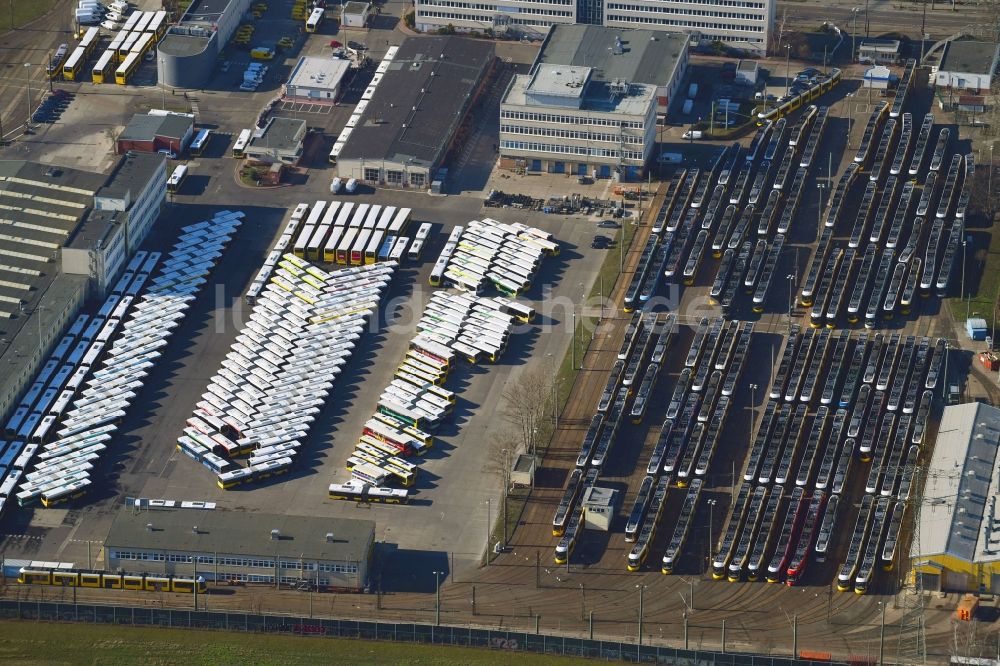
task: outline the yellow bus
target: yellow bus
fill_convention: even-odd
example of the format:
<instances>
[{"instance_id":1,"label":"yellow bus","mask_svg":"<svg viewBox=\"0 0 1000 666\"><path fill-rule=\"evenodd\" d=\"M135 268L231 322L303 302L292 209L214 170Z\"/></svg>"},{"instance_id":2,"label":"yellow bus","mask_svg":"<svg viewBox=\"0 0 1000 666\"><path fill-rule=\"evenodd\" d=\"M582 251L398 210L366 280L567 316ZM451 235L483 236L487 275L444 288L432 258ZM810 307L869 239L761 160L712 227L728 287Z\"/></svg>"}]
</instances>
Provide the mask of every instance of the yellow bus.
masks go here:
<instances>
[{"instance_id":1,"label":"yellow bus","mask_svg":"<svg viewBox=\"0 0 1000 666\"><path fill-rule=\"evenodd\" d=\"M83 47L77 46L63 65L62 71L64 79L68 81L77 81L86 57L86 53Z\"/></svg>"},{"instance_id":2,"label":"yellow bus","mask_svg":"<svg viewBox=\"0 0 1000 666\"><path fill-rule=\"evenodd\" d=\"M92 79L93 83L98 84L109 82L112 77L115 70L115 65L114 61L115 53L113 50L107 50L101 56L95 65L92 70Z\"/></svg>"},{"instance_id":3,"label":"yellow bus","mask_svg":"<svg viewBox=\"0 0 1000 666\"><path fill-rule=\"evenodd\" d=\"M131 52L119 66L115 72L115 82L119 85L127 85L135 72L138 68L142 61L142 54L135 52Z\"/></svg>"}]
</instances>

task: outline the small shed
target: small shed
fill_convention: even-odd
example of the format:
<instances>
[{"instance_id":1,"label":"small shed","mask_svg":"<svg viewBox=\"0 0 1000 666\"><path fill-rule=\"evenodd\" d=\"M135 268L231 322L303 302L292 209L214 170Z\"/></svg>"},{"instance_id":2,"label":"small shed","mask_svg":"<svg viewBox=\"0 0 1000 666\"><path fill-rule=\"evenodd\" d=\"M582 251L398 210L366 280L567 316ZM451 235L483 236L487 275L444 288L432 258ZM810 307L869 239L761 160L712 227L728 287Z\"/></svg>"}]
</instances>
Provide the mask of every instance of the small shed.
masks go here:
<instances>
[{"instance_id":1,"label":"small shed","mask_svg":"<svg viewBox=\"0 0 1000 666\"><path fill-rule=\"evenodd\" d=\"M877 65L865 70L863 77L863 87L883 90L888 89L891 77L891 72L888 67L881 65Z\"/></svg>"},{"instance_id":2,"label":"small shed","mask_svg":"<svg viewBox=\"0 0 1000 666\"><path fill-rule=\"evenodd\" d=\"M739 61L736 72L735 82L756 87L759 75L759 63L755 60L744 59Z\"/></svg>"},{"instance_id":3,"label":"small shed","mask_svg":"<svg viewBox=\"0 0 1000 666\"><path fill-rule=\"evenodd\" d=\"M511 484L515 486L529 486L533 485L533 479L535 471L537 467L537 458L527 454L520 454L516 459L511 472Z\"/></svg>"},{"instance_id":4,"label":"small shed","mask_svg":"<svg viewBox=\"0 0 1000 666\"><path fill-rule=\"evenodd\" d=\"M587 489L582 498L582 505L584 509L584 528L604 531L609 531L611 523L615 515L618 496L618 490L594 486Z\"/></svg>"},{"instance_id":5,"label":"small shed","mask_svg":"<svg viewBox=\"0 0 1000 666\"><path fill-rule=\"evenodd\" d=\"M354 0L350 0L343 5L341 15L341 27L363 28L367 27L371 9L371 3Z\"/></svg>"},{"instance_id":6,"label":"small shed","mask_svg":"<svg viewBox=\"0 0 1000 666\"><path fill-rule=\"evenodd\" d=\"M987 334L987 324L984 318L969 318L966 322L966 332L969 338L970 339L976 341L985 341Z\"/></svg>"}]
</instances>

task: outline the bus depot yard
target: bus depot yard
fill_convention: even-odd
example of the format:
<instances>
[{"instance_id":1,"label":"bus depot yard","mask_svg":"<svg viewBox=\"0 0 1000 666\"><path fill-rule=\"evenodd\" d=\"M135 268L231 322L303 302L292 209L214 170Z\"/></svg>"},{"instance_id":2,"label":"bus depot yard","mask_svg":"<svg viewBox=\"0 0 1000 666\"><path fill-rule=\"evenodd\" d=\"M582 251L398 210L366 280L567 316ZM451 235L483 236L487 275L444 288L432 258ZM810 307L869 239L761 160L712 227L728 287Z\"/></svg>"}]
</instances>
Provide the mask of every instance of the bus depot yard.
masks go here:
<instances>
[{"instance_id":1,"label":"bus depot yard","mask_svg":"<svg viewBox=\"0 0 1000 666\"><path fill-rule=\"evenodd\" d=\"M314 128L295 186L265 190L240 186L232 168L251 141L258 110L246 101L273 97L273 85L247 95L227 83L185 95L141 85L91 86L63 74L75 96L59 121L19 144L28 160L71 155L82 165L108 159L93 143L60 141L87 112L118 126L127 109L180 106L199 115L186 163L168 162L170 205L109 290L69 323L10 412L1 462L5 561L63 564L82 589L11 585L20 598L122 600L135 589L162 603L303 613L310 581L293 584L262 566L247 589L225 586L214 568L184 559L172 577L149 574L132 587L88 590L82 579L110 563L105 538L127 498L138 498L153 533L169 511L156 508L185 501L194 536L200 511L374 521L373 565L363 588L376 593L318 601L320 613L425 621L443 610L447 622L586 633L596 619L600 634L679 642L682 632L698 646L787 653L791 635L843 656L867 651L855 642L879 638L879 603L895 633L904 633L909 586L911 541L943 405L954 383L973 393L962 345L943 299L966 291L966 220L973 216L977 154L931 102L914 62L908 61L893 96L866 101L848 70L833 69L769 111L745 140L701 143L625 220L619 246L608 252L595 242L593 220L508 207L482 207L483 196L446 196L355 183L334 194L329 159L358 107L293 112ZM538 446L531 491L509 488L512 461ZM285 7L269 7L248 42L283 28ZM375 63L395 53L376 30L363 34ZM348 99L365 95L374 74L362 68L348 86ZM108 61L146 62L125 37ZM77 59L94 71L112 47L98 44ZM295 39L306 55L330 50L321 35ZM949 609L927 608L927 639L945 632L931 622ZM88 43L86 30L61 67ZM285 67L279 57L268 65L268 78ZM534 396L534 411L514 402Z\"/></svg>"}]
</instances>

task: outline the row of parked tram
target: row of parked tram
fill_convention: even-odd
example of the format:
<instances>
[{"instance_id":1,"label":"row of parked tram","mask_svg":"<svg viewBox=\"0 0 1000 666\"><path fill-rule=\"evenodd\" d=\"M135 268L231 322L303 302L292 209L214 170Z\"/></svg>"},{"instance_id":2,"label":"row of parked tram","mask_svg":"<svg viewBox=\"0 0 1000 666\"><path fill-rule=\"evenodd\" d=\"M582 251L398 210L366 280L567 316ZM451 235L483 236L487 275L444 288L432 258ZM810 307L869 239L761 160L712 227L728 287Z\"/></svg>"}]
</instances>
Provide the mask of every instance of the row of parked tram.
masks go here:
<instances>
[{"instance_id":1,"label":"row of parked tram","mask_svg":"<svg viewBox=\"0 0 1000 666\"><path fill-rule=\"evenodd\" d=\"M822 564L838 550L837 532L845 535L846 551L837 574L838 589L866 593L877 570L895 567L901 522L911 496L926 432L934 390L938 387L947 350L945 341L893 333L889 335L862 333L855 340L850 332L794 328L788 336L751 447L740 488L726 530L712 560L713 579L785 581L789 585L799 584L811 560ZM854 533L848 533L850 514L859 506ZM860 505L852 502L851 493L863 487Z\"/></svg>"}]
</instances>

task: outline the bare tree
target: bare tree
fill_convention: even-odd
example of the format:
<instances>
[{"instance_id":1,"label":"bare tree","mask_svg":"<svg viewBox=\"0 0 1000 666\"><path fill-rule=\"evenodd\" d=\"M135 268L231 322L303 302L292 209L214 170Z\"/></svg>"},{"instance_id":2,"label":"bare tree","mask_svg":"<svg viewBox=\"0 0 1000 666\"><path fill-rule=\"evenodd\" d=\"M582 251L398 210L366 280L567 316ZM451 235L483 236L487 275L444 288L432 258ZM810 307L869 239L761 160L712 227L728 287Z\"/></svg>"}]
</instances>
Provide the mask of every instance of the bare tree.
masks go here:
<instances>
[{"instance_id":1,"label":"bare tree","mask_svg":"<svg viewBox=\"0 0 1000 666\"><path fill-rule=\"evenodd\" d=\"M507 401L506 417L515 427L517 439L526 453L534 456L538 441L538 434L551 407L554 373L550 366L545 365L525 370L507 385L503 398Z\"/></svg>"}]
</instances>

